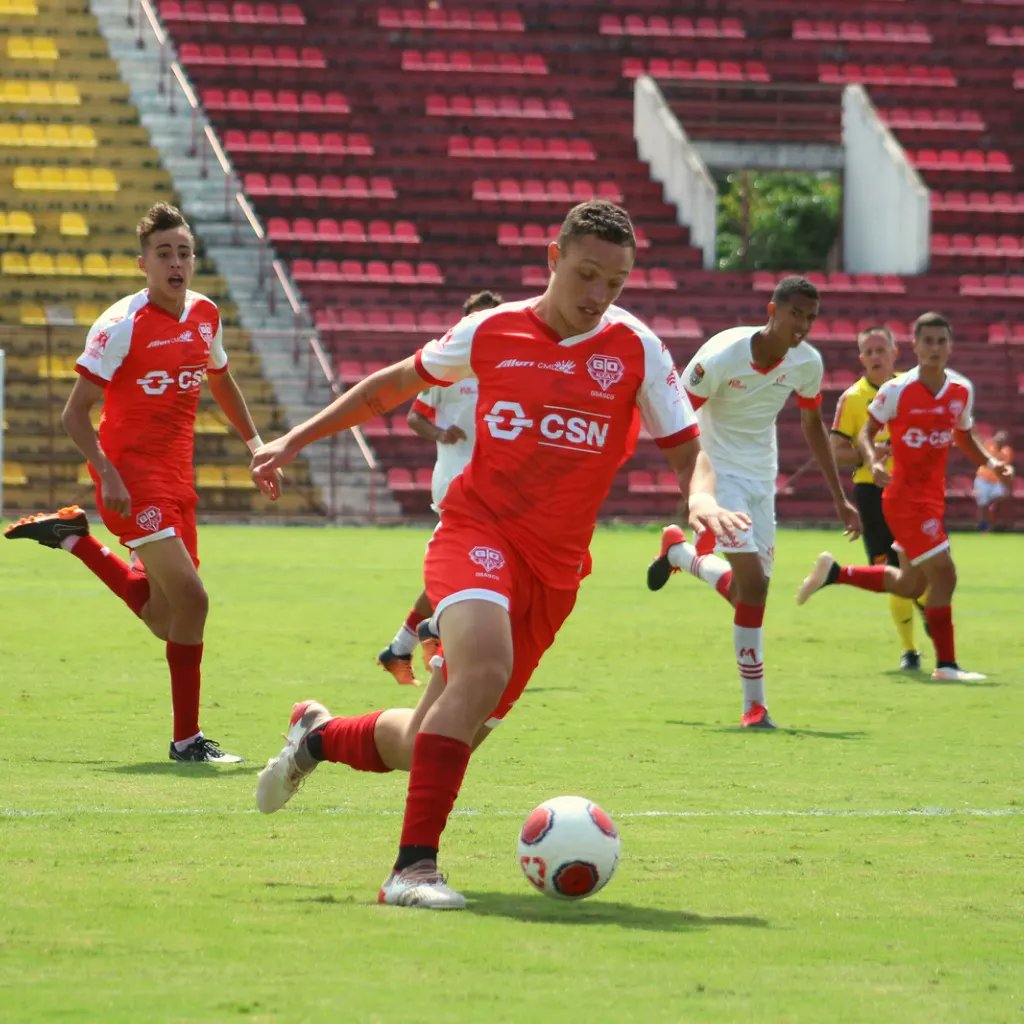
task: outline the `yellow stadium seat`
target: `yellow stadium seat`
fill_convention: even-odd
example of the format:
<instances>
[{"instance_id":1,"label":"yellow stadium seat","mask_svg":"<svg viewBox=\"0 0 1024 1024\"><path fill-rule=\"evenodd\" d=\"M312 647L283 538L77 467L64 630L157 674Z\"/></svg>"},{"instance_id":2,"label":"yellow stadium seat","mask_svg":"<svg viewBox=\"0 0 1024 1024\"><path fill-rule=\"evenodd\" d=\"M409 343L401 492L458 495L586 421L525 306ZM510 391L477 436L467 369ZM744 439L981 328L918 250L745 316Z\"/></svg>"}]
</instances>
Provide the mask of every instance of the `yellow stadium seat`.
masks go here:
<instances>
[{"instance_id":1,"label":"yellow stadium seat","mask_svg":"<svg viewBox=\"0 0 1024 1024\"><path fill-rule=\"evenodd\" d=\"M35 252L28 255L28 273L39 276L51 276L55 274L55 267L54 260L51 254Z\"/></svg>"},{"instance_id":2,"label":"yellow stadium seat","mask_svg":"<svg viewBox=\"0 0 1024 1024\"><path fill-rule=\"evenodd\" d=\"M13 183L14 189L25 190L34 190L39 188L39 178L37 170L33 167L19 166L15 168Z\"/></svg>"},{"instance_id":3,"label":"yellow stadium seat","mask_svg":"<svg viewBox=\"0 0 1024 1024\"><path fill-rule=\"evenodd\" d=\"M69 145L81 148L95 148L98 144L94 130L90 126L84 125L71 125L69 129Z\"/></svg>"},{"instance_id":4,"label":"yellow stadium seat","mask_svg":"<svg viewBox=\"0 0 1024 1024\"><path fill-rule=\"evenodd\" d=\"M77 477L77 483L82 486L93 486L94 482L89 472L88 463L83 463L79 465Z\"/></svg>"},{"instance_id":5,"label":"yellow stadium seat","mask_svg":"<svg viewBox=\"0 0 1024 1024\"><path fill-rule=\"evenodd\" d=\"M37 36L31 38L35 59L42 60L57 60L60 56L60 52L55 39L47 36Z\"/></svg>"},{"instance_id":6,"label":"yellow stadium seat","mask_svg":"<svg viewBox=\"0 0 1024 1024\"><path fill-rule=\"evenodd\" d=\"M211 488L223 488L225 485L225 480L224 473L221 467L217 466L203 465L196 466L196 484L198 487Z\"/></svg>"},{"instance_id":7,"label":"yellow stadium seat","mask_svg":"<svg viewBox=\"0 0 1024 1024\"><path fill-rule=\"evenodd\" d=\"M119 184L116 177L113 172L105 168L94 168L91 173L91 189L95 191L114 192L119 191Z\"/></svg>"},{"instance_id":8,"label":"yellow stadium seat","mask_svg":"<svg viewBox=\"0 0 1024 1024\"><path fill-rule=\"evenodd\" d=\"M4 487L26 486L28 482L28 479L23 467L20 463L12 462L5 462L3 466L3 472L2 477Z\"/></svg>"},{"instance_id":9,"label":"yellow stadium seat","mask_svg":"<svg viewBox=\"0 0 1024 1024\"><path fill-rule=\"evenodd\" d=\"M107 259L105 255L97 253L86 253L82 260L82 273L87 276L108 277L110 272Z\"/></svg>"},{"instance_id":10,"label":"yellow stadium seat","mask_svg":"<svg viewBox=\"0 0 1024 1024\"><path fill-rule=\"evenodd\" d=\"M67 187L67 176L65 170L60 167L43 166L36 168L38 183L35 187L42 190L53 191L64 191Z\"/></svg>"},{"instance_id":11,"label":"yellow stadium seat","mask_svg":"<svg viewBox=\"0 0 1024 1024\"><path fill-rule=\"evenodd\" d=\"M83 326L91 326L99 317L102 312L102 307L92 303L79 303L74 306L74 315L76 325Z\"/></svg>"},{"instance_id":12,"label":"yellow stadium seat","mask_svg":"<svg viewBox=\"0 0 1024 1024\"><path fill-rule=\"evenodd\" d=\"M40 378L47 379L72 379L77 376L74 366L76 357L46 356L40 356L37 362L37 371Z\"/></svg>"},{"instance_id":13,"label":"yellow stadium seat","mask_svg":"<svg viewBox=\"0 0 1024 1024\"><path fill-rule=\"evenodd\" d=\"M82 276L82 268L81 263L77 255L70 253L57 254L55 266L55 273L64 276Z\"/></svg>"},{"instance_id":14,"label":"yellow stadium seat","mask_svg":"<svg viewBox=\"0 0 1024 1024\"><path fill-rule=\"evenodd\" d=\"M135 277L139 272L137 258L121 254L114 254L109 259L109 274L113 277Z\"/></svg>"},{"instance_id":15,"label":"yellow stadium seat","mask_svg":"<svg viewBox=\"0 0 1024 1024\"><path fill-rule=\"evenodd\" d=\"M195 428L196 433L211 435L225 435L230 432L230 428L217 413L211 410L202 410L197 413Z\"/></svg>"},{"instance_id":16,"label":"yellow stadium seat","mask_svg":"<svg viewBox=\"0 0 1024 1024\"><path fill-rule=\"evenodd\" d=\"M91 176L91 169L84 167L69 167L65 168L56 168L62 171L63 182L62 187L68 190L79 191L88 191L92 189Z\"/></svg>"},{"instance_id":17,"label":"yellow stadium seat","mask_svg":"<svg viewBox=\"0 0 1024 1024\"><path fill-rule=\"evenodd\" d=\"M12 123L2 123L0 126L0 146L5 147L21 146L21 137L20 126Z\"/></svg>"},{"instance_id":18,"label":"yellow stadium seat","mask_svg":"<svg viewBox=\"0 0 1024 1024\"><path fill-rule=\"evenodd\" d=\"M11 59L35 59L35 50L32 39L28 37L16 36L9 36L7 43L7 56Z\"/></svg>"},{"instance_id":19,"label":"yellow stadium seat","mask_svg":"<svg viewBox=\"0 0 1024 1024\"><path fill-rule=\"evenodd\" d=\"M36 232L36 226L33 218L31 214L25 211L10 211L7 215L7 233L21 235L34 235Z\"/></svg>"},{"instance_id":20,"label":"yellow stadium seat","mask_svg":"<svg viewBox=\"0 0 1024 1024\"><path fill-rule=\"evenodd\" d=\"M41 147L54 145L51 134L49 125L29 123L21 126L20 141L21 146Z\"/></svg>"},{"instance_id":21,"label":"yellow stadium seat","mask_svg":"<svg viewBox=\"0 0 1024 1024\"><path fill-rule=\"evenodd\" d=\"M27 82L20 80L9 80L3 83L3 87L0 96L4 103L22 105L29 102L29 92Z\"/></svg>"},{"instance_id":22,"label":"yellow stadium seat","mask_svg":"<svg viewBox=\"0 0 1024 1024\"><path fill-rule=\"evenodd\" d=\"M31 80L27 82L28 94L28 102L42 104L51 104L54 100L54 88L50 82L41 80Z\"/></svg>"},{"instance_id":23,"label":"yellow stadium seat","mask_svg":"<svg viewBox=\"0 0 1024 1024\"><path fill-rule=\"evenodd\" d=\"M0 273L7 275L23 275L28 273L28 265L25 257L22 253L6 252L0 255Z\"/></svg>"},{"instance_id":24,"label":"yellow stadium seat","mask_svg":"<svg viewBox=\"0 0 1024 1024\"><path fill-rule=\"evenodd\" d=\"M54 84L51 102L63 105L81 105L81 96L76 86L72 83L58 82Z\"/></svg>"},{"instance_id":25,"label":"yellow stadium seat","mask_svg":"<svg viewBox=\"0 0 1024 1024\"><path fill-rule=\"evenodd\" d=\"M59 228L61 235L72 237L87 237L89 234L89 228L88 223L83 215L75 212L64 212L60 213Z\"/></svg>"},{"instance_id":26,"label":"yellow stadium seat","mask_svg":"<svg viewBox=\"0 0 1024 1024\"><path fill-rule=\"evenodd\" d=\"M43 306L36 304L30 304L26 303L21 305L19 309L19 322L24 325L31 325L33 326L46 325L48 321L45 309Z\"/></svg>"},{"instance_id":27,"label":"yellow stadium seat","mask_svg":"<svg viewBox=\"0 0 1024 1024\"><path fill-rule=\"evenodd\" d=\"M254 488L254 484L248 467L241 465L229 465L225 470L224 476L225 486L232 489L245 490L250 490Z\"/></svg>"},{"instance_id":28,"label":"yellow stadium seat","mask_svg":"<svg viewBox=\"0 0 1024 1024\"><path fill-rule=\"evenodd\" d=\"M34 0L0 0L0 17L14 16L35 17L38 15L38 7Z\"/></svg>"}]
</instances>

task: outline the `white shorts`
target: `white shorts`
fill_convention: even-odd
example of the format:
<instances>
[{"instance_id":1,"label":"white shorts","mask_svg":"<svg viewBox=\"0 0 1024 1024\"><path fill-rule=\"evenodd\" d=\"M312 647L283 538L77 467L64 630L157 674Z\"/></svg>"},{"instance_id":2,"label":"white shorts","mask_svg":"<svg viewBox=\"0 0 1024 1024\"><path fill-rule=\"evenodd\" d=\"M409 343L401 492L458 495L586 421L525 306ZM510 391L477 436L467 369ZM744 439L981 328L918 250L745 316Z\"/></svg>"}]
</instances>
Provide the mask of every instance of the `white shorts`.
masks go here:
<instances>
[{"instance_id":1,"label":"white shorts","mask_svg":"<svg viewBox=\"0 0 1024 1024\"><path fill-rule=\"evenodd\" d=\"M983 478L976 478L974 482L974 495L977 504L983 508L1006 496L1008 492L1006 485L1000 481L990 481Z\"/></svg>"},{"instance_id":2,"label":"white shorts","mask_svg":"<svg viewBox=\"0 0 1024 1024\"><path fill-rule=\"evenodd\" d=\"M721 536L716 543L715 552L722 555L745 553L755 553L759 555L764 575L769 578L772 573L776 530L775 507L775 480L761 481L729 475L717 475L716 496L719 505L726 510L746 513L751 518L751 526L746 531L737 531L735 543Z\"/></svg>"}]
</instances>

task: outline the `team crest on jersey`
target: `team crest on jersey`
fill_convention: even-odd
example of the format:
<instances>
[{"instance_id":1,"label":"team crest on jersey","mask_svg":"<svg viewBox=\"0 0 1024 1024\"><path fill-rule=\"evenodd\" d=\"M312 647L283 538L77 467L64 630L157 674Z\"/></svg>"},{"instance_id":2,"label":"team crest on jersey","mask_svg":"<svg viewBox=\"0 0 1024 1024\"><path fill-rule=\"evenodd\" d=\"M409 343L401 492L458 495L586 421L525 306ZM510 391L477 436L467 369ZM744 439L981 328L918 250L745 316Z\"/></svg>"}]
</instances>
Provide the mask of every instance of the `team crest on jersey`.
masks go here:
<instances>
[{"instance_id":1,"label":"team crest on jersey","mask_svg":"<svg viewBox=\"0 0 1024 1024\"><path fill-rule=\"evenodd\" d=\"M958 417L961 415L964 409L964 402L958 399L949 402L949 409L953 416Z\"/></svg>"},{"instance_id":2,"label":"team crest on jersey","mask_svg":"<svg viewBox=\"0 0 1024 1024\"><path fill-rule=\"evenodd\" d=\"M212 345L214 334L214 329L212 323L206 322L201 322L198 326L199 333L202 340L208 349Z\"/></svg>"},{"instance_id":3,"label":"team crest on jersey","mask_svg":"<svg viewBox=\"0 0 1024 1024\"><path fill-rule=\"evenodd\" d=\"M922 523L921 529L924 534L930 537L934 538L938 536L941 530L941 524L938 519L932 518Z\"/></svg>"},{"instance_id":4,"label":"team crest on jersey","mask_svg":"<svg viewBox=\"0 0 1024 1024\"><path fill-rule=\"evenodd\" d=\"M505 561L503 554L496 549L486 546L475 546L469 553L470 560L480 566L488 573L492 573L496 570L504 567Z\"/></svg>"},{"instance_id":5,"label":"team crest on jersey","mask_svg":"<svg viewBox=\"0 0 1024 1024\"><path fill-rule=\"evenodd\" d=\"M694 387L698 386L705 376L705 371L703 367L700 363L696 363L691 371L689 379L689 384Z\"/></svg>"},{"instance_id":6,"label":"team crest on jersey","mask_svg":"<svg viewBox=\"0 0 1024 1024\"><path fill-rule=\"evenodd\" d=\"M105 331L101 330L94 335L87 343L86 348L86 354L93 357L97 358L101 357L109 341L109 336Z\"/></svg>"},{"instance_id":7,"label":"team crest on jersey","mask_svg":"<svg viewBox=\"0 0 1024 1024\"><path fill-rule=\"evenodd\" d=\"M586 361L589 374L599 385L603 391L607 391L610 387L622 379L624 372L624 365L618 357L599 354L594 354Z\"/></svg>"},{"instance_id":8,"label":"team crest on jersey","mask_svg":"<svg viewBox=\"0 0 1024 1024\"><path fill-rule=\"evenodd\" d=\"M155 532L159 530L162 519L162 514L160 509L154 506L150 506L141 512L136 517L136 522L139 528L148 532Z\"/></svg>"}]
</instances>

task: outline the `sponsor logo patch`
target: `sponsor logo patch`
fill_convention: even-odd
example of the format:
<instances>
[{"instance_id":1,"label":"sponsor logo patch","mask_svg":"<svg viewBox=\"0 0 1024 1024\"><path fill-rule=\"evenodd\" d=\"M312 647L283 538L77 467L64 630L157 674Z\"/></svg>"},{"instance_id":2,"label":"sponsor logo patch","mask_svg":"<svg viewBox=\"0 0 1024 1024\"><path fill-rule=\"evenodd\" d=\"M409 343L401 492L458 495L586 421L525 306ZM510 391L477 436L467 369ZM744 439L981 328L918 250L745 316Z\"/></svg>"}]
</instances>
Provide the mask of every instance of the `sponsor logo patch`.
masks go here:
<instances>
[{"instance_id":1,"label":"sponsor logo patch","mask_svg":"<svg viewBox=\"0 0 1024 1024\"><path fill-rule=\"evenodd\" d=\"M701 363L696 363L691 371L689 378L689 382L690 386L694 387L698 386L705 376L705 371Z\"/></svg>"}]
</instances>

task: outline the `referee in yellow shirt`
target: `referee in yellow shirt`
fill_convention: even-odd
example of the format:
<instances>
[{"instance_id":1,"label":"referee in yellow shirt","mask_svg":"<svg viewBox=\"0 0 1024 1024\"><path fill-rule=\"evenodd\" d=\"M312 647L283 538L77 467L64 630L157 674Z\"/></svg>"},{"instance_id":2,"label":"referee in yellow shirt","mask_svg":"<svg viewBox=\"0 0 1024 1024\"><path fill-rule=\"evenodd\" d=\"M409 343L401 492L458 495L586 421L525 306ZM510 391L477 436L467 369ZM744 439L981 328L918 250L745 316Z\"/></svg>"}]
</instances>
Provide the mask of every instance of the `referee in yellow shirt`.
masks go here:
<instances>
[{"instance_id":1,"label":"referee in yellow shirt","mask_svg":"<svg viewBox=\"0 0 1024 1024\"><path fill-rule=\"evenodd\" d=\"M854 497L863 523L863 540L871 563L898 566L898 559L892 548L893 538L882 512L882 489L874 483L870 467L862 463L855 441L868 417L868 407L882 384L894 376L897 346L893 333L886 325L865 328L858 336L859 360L866 374L841 394L836 408L830 439L837 466L853 469ZM914 641L914 603L911 599L890 595L890 610L902 647L900 669L910 671L920 670L920 654ZM889 433L885 428L877 434L876 445L889 449ZM886 465L891 473L891 456Z\"/></svg>"}]
</instances>

